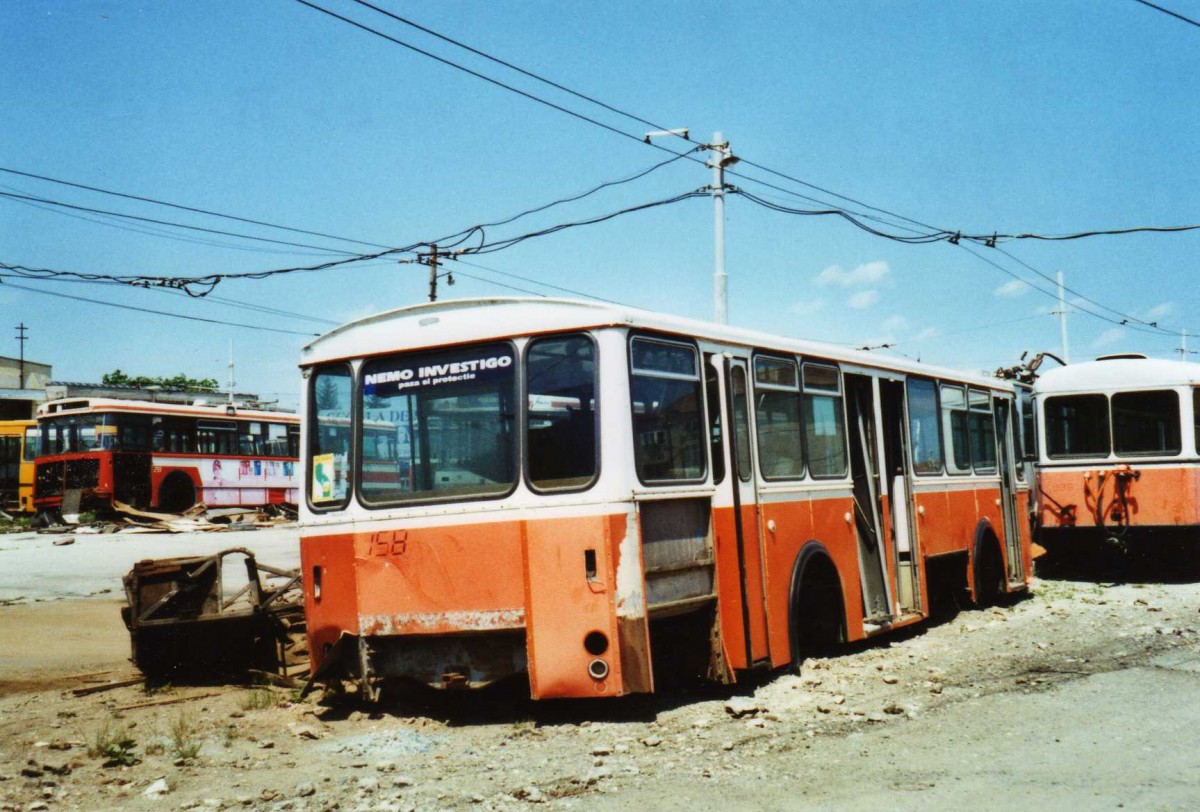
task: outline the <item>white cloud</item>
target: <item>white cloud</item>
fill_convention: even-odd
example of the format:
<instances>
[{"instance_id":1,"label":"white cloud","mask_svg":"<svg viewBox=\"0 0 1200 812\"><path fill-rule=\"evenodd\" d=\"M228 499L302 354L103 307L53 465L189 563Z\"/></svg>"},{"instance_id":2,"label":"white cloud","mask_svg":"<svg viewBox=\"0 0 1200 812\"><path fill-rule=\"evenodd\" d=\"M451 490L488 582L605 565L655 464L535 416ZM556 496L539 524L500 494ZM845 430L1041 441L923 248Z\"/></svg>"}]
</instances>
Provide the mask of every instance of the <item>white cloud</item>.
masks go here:
<instances>
[{"instance_id":1,"label":"white cloud","mask_svg":"<svg viewBox=\"0 0 1200 812\"><path fill-rule=\"evenodd\" d=\"M1155 320L1172 312L1174 308L1173 302L1164 302L1152 308L1146 312L1145 318L1149 320Z\"/></svg>"},{"instance_id":2,"label":"white cloud","mask_svg":"<svg viewBox=\"0 0 1200 812\"><path fill-rule=\"evenodd\" d=\"M908 328L908 321L903 316L897 315L893 315L885 320L881 325L882 329L889 332L897 332Z\"/></svg>"},{"instance_id":3,"label":"white cloud","mask_svg":"<svg viewBox=\"0 0 1200 812\"><path fill-rule=\"evenodd\" d=\"M1013 279L993 291L996 297L1013 298L1021 296L1027 293L1031 290L1030 286L1023 280Z\"/></svg>"},{"instance_id":4,"label":"white cloud","mask_svg":"<svg viewBox=\"0 0 1200 812\"><path fill-rule=\"evenodd\" d=\"M1123 339L1125 335L1125 330L1119 327L1113 327L1104 331L1091 342L1091 347L1097 350L1109 347L1117 343Z\"/></svg>"},{"instance_id":5,"label":"white cloud","mask_svg":"<svg viewBox=\"0 0 1200 812\"><path fill-rule=\"evenodd\" d=\"M871 307L879 301L880 295L877 290L871 289L858 292L852 295L848 301L848 305L853 309L866 309Z\"/></svg>"},{"instance_id":6,"label":"white cloud","mask_svg":"<svg viewBox=\"0 0 1200 812\"><path fill-rule=\"evenodd\" d=\"M816 284L823 286L834 286L848 287L872 285L882 283L891 271L886 261L875 261L859 265L852 270L848 271L837 265L832 265L824 269L816 278Z\"/></svg>"}]
</instances>

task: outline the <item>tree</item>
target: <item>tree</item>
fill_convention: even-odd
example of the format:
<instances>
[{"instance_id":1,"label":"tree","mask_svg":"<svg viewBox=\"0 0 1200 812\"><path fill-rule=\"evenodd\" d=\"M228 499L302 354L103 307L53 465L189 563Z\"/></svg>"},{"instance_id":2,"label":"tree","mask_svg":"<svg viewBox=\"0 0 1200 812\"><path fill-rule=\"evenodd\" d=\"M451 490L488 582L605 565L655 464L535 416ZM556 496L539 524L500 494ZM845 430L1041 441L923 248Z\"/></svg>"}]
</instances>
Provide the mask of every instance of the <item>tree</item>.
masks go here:
<instances>
[{"instance_id":1,"label":"tree","mask_svg":"<svg viewBox=\"0 0 1200 812\"><path fill-rule=\"evenodd\" d=\"M169 377L131 376L118 369L102 375L102 384L109 386L126 386L144 388L151 386L157 386L167 390L182 391L214 391L218 389L218 381L214 379L193 379L182 373Z\"/></svg>"}]
</instances>

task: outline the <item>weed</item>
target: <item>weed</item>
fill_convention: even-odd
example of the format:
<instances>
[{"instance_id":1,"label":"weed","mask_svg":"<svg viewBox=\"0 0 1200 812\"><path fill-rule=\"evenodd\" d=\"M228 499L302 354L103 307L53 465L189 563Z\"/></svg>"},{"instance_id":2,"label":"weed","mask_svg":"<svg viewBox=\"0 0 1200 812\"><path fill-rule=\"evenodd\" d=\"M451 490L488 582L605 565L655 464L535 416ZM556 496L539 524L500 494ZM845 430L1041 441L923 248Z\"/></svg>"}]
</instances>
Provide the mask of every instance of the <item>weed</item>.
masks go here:
<instances>
[{"instance_id":1,"label":"weed","mask_svg":"<svg viewBox=\"0 0 1200 812\"><path fill-rule=\"evenodd\" d=\"M240 738L240 732L235 724L229 724L222 731L222 745L227 748L231 747L236 740Z\"/></svg>"},{"instance_id":2,"label":"weed","mask_svg":"<svg viewBox=\"0 0 1200 812\"><path fill-rule=\"evenodd\" d=\"M132 737L128 728L114 725L114 720L110 718L105 720L89 738L87 752L91 758L104 758L104 767L131 766L137 764L140 760L135 753L136 742Z\"/></svg>"},{"instance_id":3,"label":"weed","mask_svg":"<svg viewBox=\"0 0 1200 812\"><path fill-rule=\"evenodd\" d=\"M247 691L241 701L241 706L243 710L258 710L274 708L278 705L278 700L275 694L271 690L264 688L254 688Z\"/></svg>"},{"instance_id":4,"label":"weed","mask_svg":"<svg viewBox=\"0 0 1200 812\"><path fill-rule=\"evenodd\" d=\"M197 729L192 717L188 714L181 711L170 724L170 736L172 752L177 758L187 760L196 759L202 747L202 741L195 736Z\"/></svg>"}]
</instances>

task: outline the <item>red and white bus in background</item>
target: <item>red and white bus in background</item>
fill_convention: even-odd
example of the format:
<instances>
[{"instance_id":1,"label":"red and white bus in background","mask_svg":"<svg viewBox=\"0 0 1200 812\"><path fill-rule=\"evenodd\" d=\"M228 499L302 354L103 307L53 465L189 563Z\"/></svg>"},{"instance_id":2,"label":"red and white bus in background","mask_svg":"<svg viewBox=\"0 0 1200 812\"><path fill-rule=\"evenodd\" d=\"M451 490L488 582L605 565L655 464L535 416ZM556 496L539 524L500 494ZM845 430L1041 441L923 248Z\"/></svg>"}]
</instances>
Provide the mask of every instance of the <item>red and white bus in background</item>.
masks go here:
<instances>
[{"instance_id":1,"label":"red and white bus in background","mask_svg":"<svg viewBox=\"0 0 1200 812\"><path fill-rule=\"evenodd\" d=\"M1051 554L1103 540L1133 546L1159 541L1200 541L1200 364L1147 358L1139 355L1116 355L1057 368L1040 375L1034 386L1042 438L1038 468L1038 540Z\"/></svg>"},{"instance_id":2,"label":"red and white bus in background","mask_svg":"<svg viewBox=\"0 0 1200 812\"><path fill-rule=\"evenodd\" d=\"M59 510L70 491L79 490L82 509L111 507L114 502L178 513L199 502L212 506L250 506L298 502L296 472L300 428L298 414L250 409L229 403L185 405L98 398L55 400L39 406L37 417L41 440L34 480L34 499L37 510Z\"/></svg>"},{"instance_id":3,"label":"red and white bus in background","mask_svg":"<svg viewBox=\"0 0 1200 812\"><path fill-rule=\"evenodd\" d=\"M385 681L407 679L438 687L476 687L513 675L526 675L534 698L615 696L655 690L655 679L676 669L730 683L747 671L795 664L818 646L868 638L924 619L939 593L990 602L1026 589L1031 569L1026 481L1018 473L1014 389L1004 382L838 348L620 307L543 299L491 299L427 304L351 322L314 341L303 352L306 480L301 545L310 646L316 682L355 679L370 698Z\"/></svg>"}]
</instances>

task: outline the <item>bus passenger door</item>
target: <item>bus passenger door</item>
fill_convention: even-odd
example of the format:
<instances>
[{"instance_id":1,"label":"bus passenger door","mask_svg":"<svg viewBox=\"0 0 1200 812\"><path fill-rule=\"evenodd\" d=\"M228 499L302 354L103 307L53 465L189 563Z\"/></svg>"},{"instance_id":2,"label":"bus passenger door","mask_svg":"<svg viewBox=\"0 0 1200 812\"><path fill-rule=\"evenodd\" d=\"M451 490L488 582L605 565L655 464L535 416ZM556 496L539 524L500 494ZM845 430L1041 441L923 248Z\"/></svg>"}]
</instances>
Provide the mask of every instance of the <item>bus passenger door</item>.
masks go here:
<instances>
[{"instance_id":1,"label":"bus passenger door","mask_svg":"<svg viewBox=\"0 0 1200 812\"><path fill-rule=\"evenodd\" d=\"M1024 583L1024 572L1020 528L1015 492L1016 488L1016 466L1014 449L1012 441L1014 434L1012 403L1004 399L994 398L998 453L998 463L1001 482L1000 486L1007 564L1007 579L1009 583Z\"/></svg>"},{"instance_id":2,"label":"bus passenger door","mask_svg":"<svg viewBox=\"0 0 1200 812\"><path fill-rule=\"evenodd\" d=\"M920 608L920 594L917 538L912 520L911 475L909 444L906 428L905 383L900 380L881 379L879 383L884 461L882 468L888 490L896 584L898 611L903 614L915 612Z\"/></svg>"},{"instance_id":3,"label":"bus passenger door","mask_svg":"<svg viewBox=\"0 0 1200 812\"><path fill-rule=\"evenodd\" d=\"M748 364L747 359L729 357L725 377L727 426L731 429L725 433L729 447L732 470L729 477L733 494L733 508L741 592L743 638L746 642L746 667L770 661L766 610L765 567L761 539L758 497L754 474L755 445L753 440Z\"/></svg>"},{"instance_id":4,"label":"bus passenger door","mask_svg":"<svg viewBox=\"0 0 1200 812\"><path fill-rule=\"evenodd\" d=\"M877 427L875 417L873 379L867 375L845 374L845 381L854 517L858 546L864 618L864 623L869 628L890 620L892 616L888 594L882 523L879 506L880 484L876 454Z\"/></svg>"}]
</instances>

